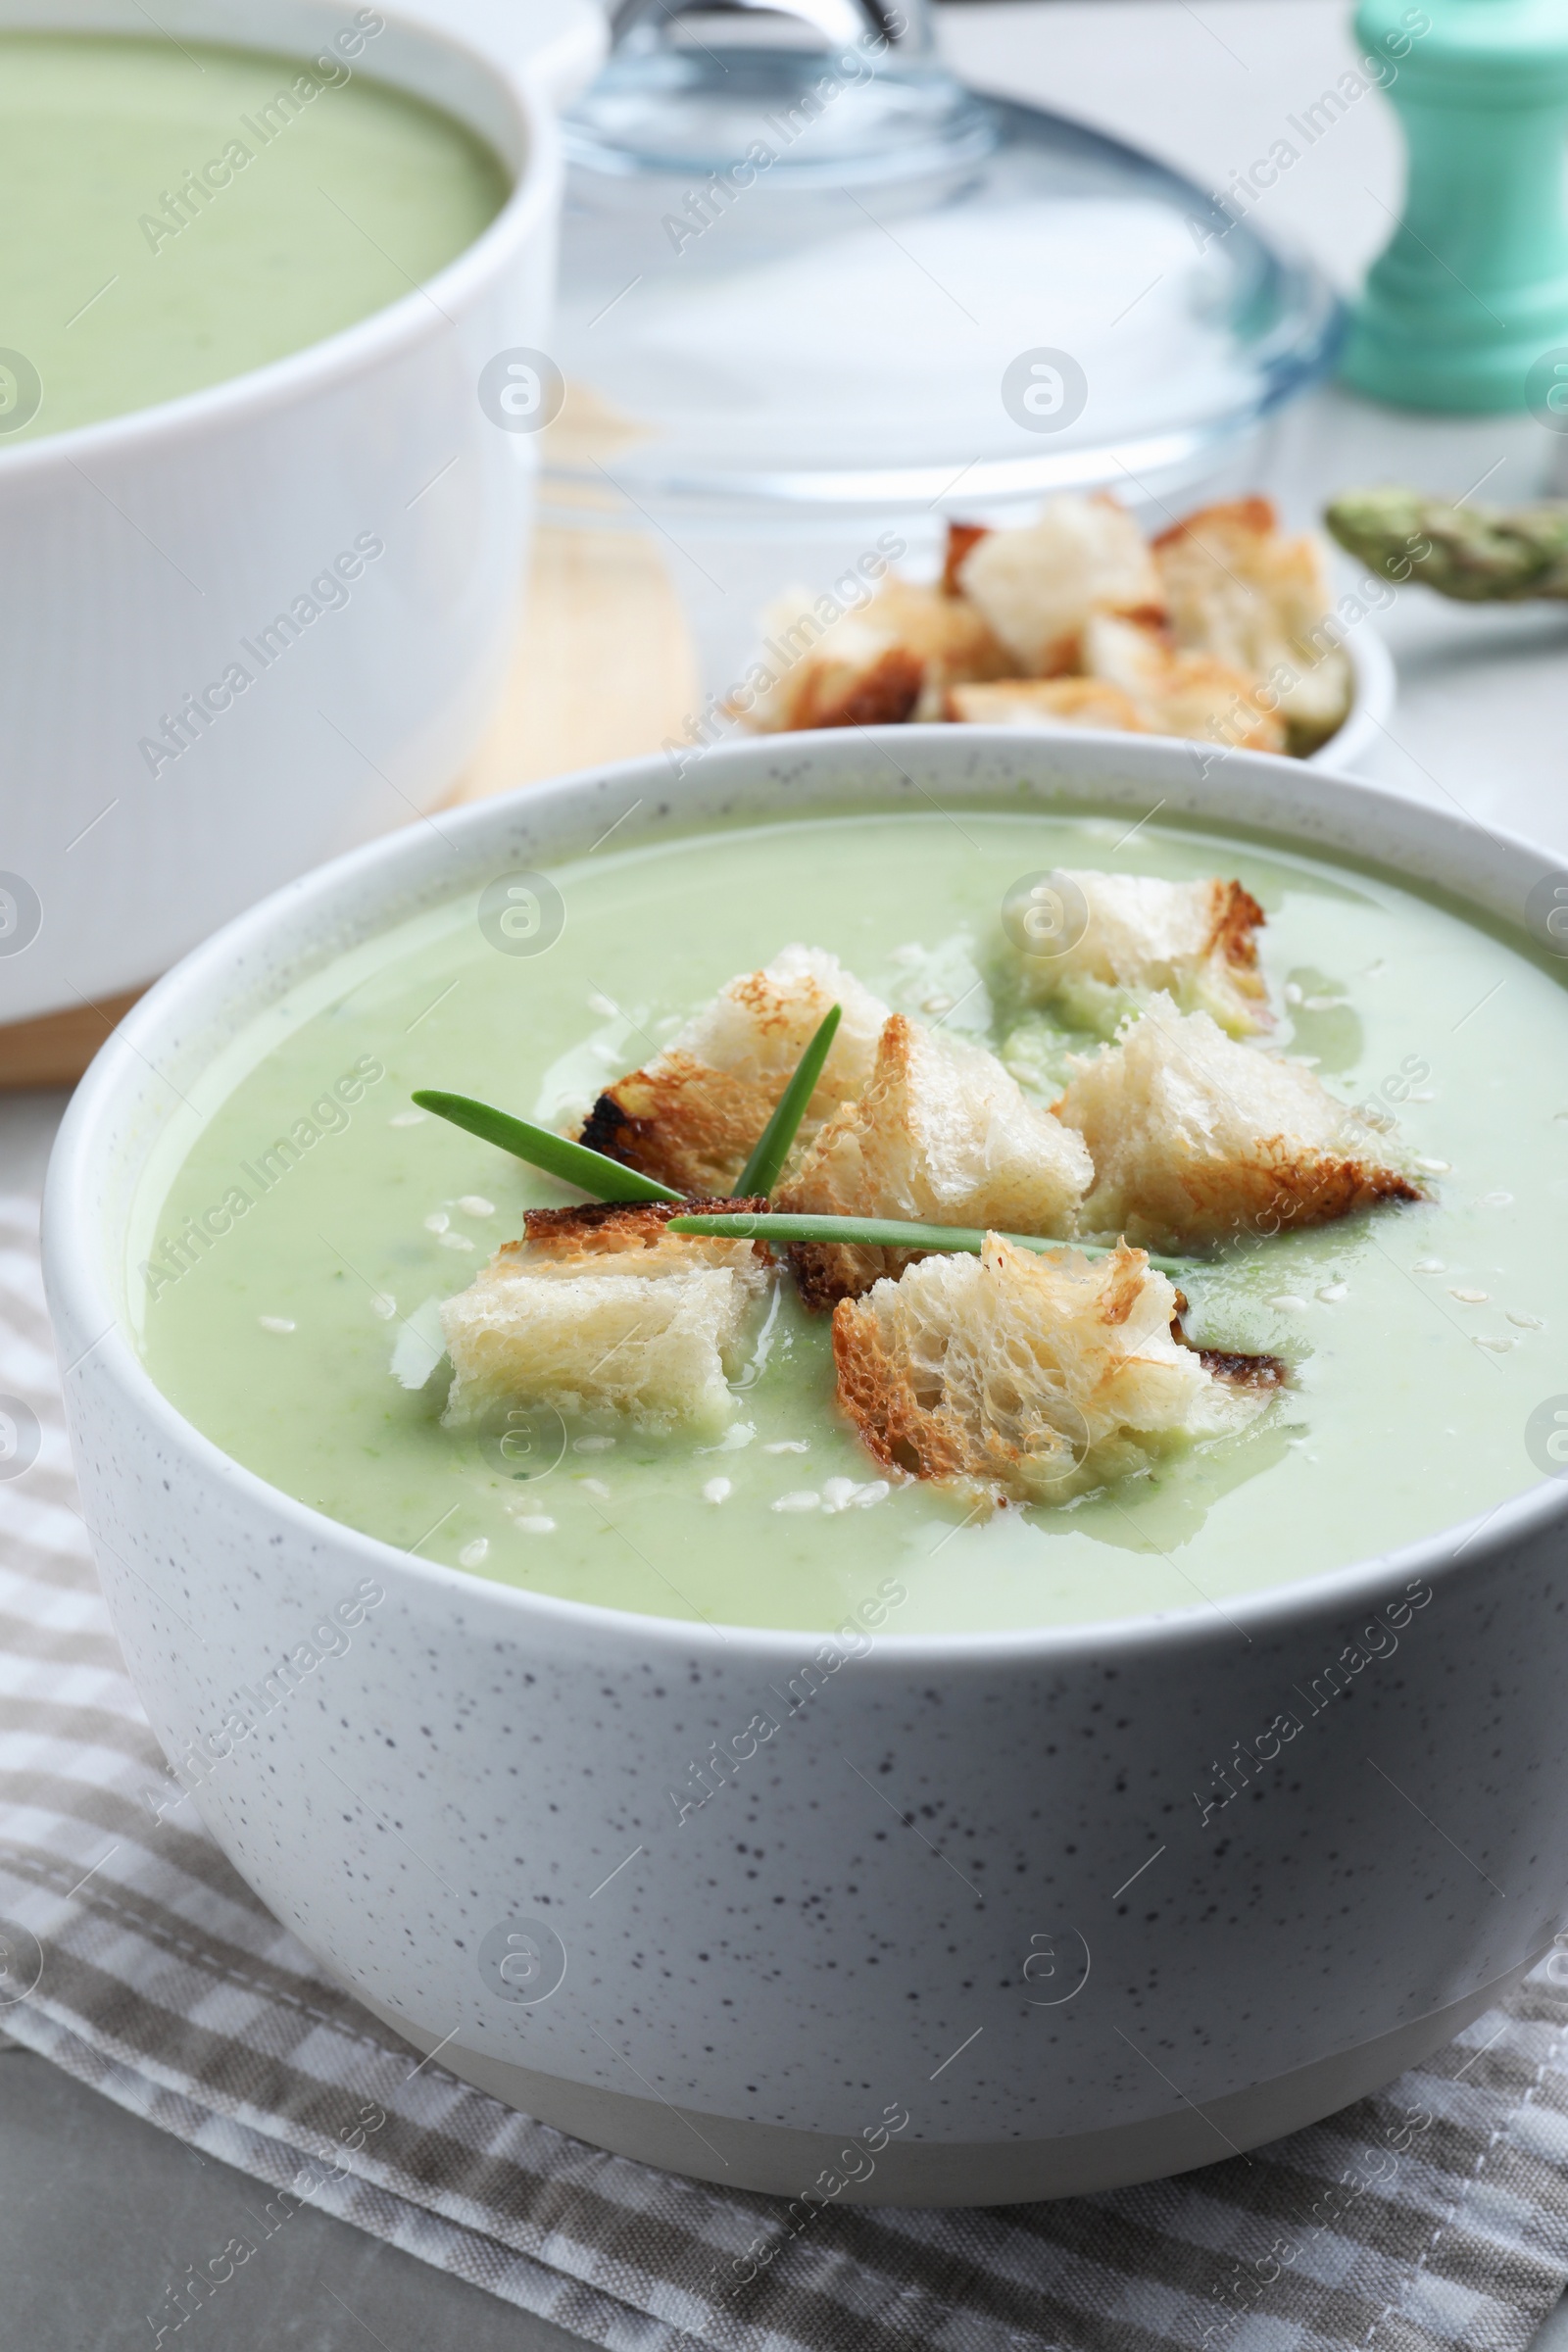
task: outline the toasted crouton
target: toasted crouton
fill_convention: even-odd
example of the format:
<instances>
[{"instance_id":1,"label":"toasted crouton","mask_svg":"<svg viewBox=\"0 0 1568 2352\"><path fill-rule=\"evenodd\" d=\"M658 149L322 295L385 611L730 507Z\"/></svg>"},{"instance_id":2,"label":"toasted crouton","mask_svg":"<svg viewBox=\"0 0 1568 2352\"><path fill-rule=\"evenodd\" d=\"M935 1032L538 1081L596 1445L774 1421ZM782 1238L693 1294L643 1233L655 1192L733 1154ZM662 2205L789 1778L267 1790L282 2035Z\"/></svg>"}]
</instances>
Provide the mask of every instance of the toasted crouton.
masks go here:
<instances>
[{"instance_id":1,"label":"toasted crouton","mask_svg":"<svg viewBox=\"0 0 1568 2352\"><path fill-rule=\"evenodd\" d=\"M1268 499L1252 498L1200 510L1155 540L1153 551L1177 641L1183 647L1205 653L1272 687L1289 732L1289 749L1299 756L1310 752L1336 731L1349 711L1352 680L1348 658L1337 641L1325 547L1313 534L1286 535Z\"/></svg>"},{"instance_id":2,"label":"toasted crouton","mask_svg":"<svg viewBox=\"0 0 1568 2352\"><path fill-rule=\"evenodd\" d=\"M841 1006L841 1024L800 1130L803 1145L839 1104L858 1094L870 1076L878 1037L889 1008L824 950L792 944L761 970L737 976L646 1066L619 1079L599 1098L580 1136L583 1143L682 1191L720 1195L732 1187L812 1035L835 1002Z\"/></svg>"},{"instance_id":3,"label":"toasted crouton","mask_svg":"<svg viewBox=\"0 0 1568 2352\"><path fill-rule=\"evenodd\" d=\"M1031 955L1026 930L1014 939L1024 995L1030 1003L1057 1003L1070 1024L1110 1037L1121 1019L1163 990L1183 1011L1206 1010L1230 1036L1247 1036L1272 1024L1265 983L1259 970L1255 932L1265 919L1263 909L1239 882L1215 878L1181 883L1148 875L1113 875L1074 868L1050 877L1062 903L1087 926L1053 955Z\"/></svg>"},{"instance_id":4,"label":"toasted crouton","mask_svg":"<svg viewBox=\"0 0 1568 2352\"><path fill-rule=\"evenodd\" d=\"M926 1256L896 1281L881 1279L863 1299L844 1299L834 1312L833 1339L840 1403L878 1461L925 1479L963 1482L994 1497L1054 1504L1151 1464L1175 1446L1235 1432L1263 1410L1273 1382L1245 1385L1221 1379L1171 1332L1178 1294L1139 1250L1124 1246L1097 1260L1070 1250L1036 1256L988 1232L982 1255Z\"/></svg>"},{"instance_id":5,"label":"toasted crouton","mask_svg":"<svg viewBox=\"0 0 1568 2352\"><path fill-rule=\"evenodd\" d=\"M1007 653L976 610L962 598L890 576L868 609L866 617L895 632L900 642L925 663L937 663L945 678L962 680L1005 675L1011 663Z\"/></svg>"},{"instance_id":6,"label":"toasted crouton","mask_svg":"<svg viewBox=\"0 0 1568 2352\"><path fill-rule=\"evenodd\" d=\"M1047 677L1081 668L1081 638L1086 623L1096 612L1162 612L1164 595L1148 545L1130 514L1106 494L1086 497L1068 493L1050 499L1034 525L991 531L976 541L956 568L959 588L1013 658L1013 666L1026 675Z\"/></svg>"},{"instance_id":7,"label":"toasted crouton","mask_svg":"<svg viewBox=\"0 0 1568 2352\"><path fill-rule=\"evenodd\" d=\"M1043 1234L1070 1231L1077 1206L1094 1177L1088 1151L1049 1113L1027 1103L1017 1083L992 1054L976 1045L930 1031L896 1013L882 1029L873 1075L861 1096L825 1124L792 1177L776 1194L779 1207L798 1213L854 1214ZM811 1244L792 1247L790 1258L807 1304L819 1308L867 1289L881 1276L912 1262L908 1252L852 1246Z\"/></svg>"},{"instance_id":8,"label":"toasted crouton","mask_svg":"<svg viewBox=\"0 0 1568 2352\"><path fill-rule=\"evenodd\" d=\"M1287 749L1288 735L1284 719L1261 699L1262 690L1238 668L1209 655L1183 651L1174 655L1168 682L1156 705L1145 706L1146 722L1155 731L1225 748L1280 754Z\"/></svg>"},{"instance_id":9,"label":"toasted crouton","mask_svg":"<svg viewBox=\"0 0 1568 2352\"><path fill-rule=\"evenodd\" d=\"M1050 679L1009 679L991 683L959 685L947 692L945 716L959 723L1001 725L1038 730L1054 730L1064 727L1097 728L1117 731L1147 731L1132 699L1118 687L1095 678L1062 677Z\"/></svg>"},{"instance_id":10,"label":"toasted crouton","mask_svg":"<svg viewBox=\"0 0 1568 2352\"><path fill-rule=\"evenodd\" d=\"M724 1371L744 1329L748 1308L768 1282L765 1255L756 1244L669 1234L664 1229L674 1205L638 1202L528 1213L525 1239L505 1245L471 1286L442 1308L442 1327L455 1374L445 1418L453 1427L472 1424L503 1403L542 1404L574 1411L613 1408L644 1430L666 1430L682 1422L716 1423L733 1405ZM704 1207L765 1206L726 1200L692 1204Z\"/></svg>"},{"instance_id":11,"label":"toasted crouton","mask_svg":"<svg viewBox=\"0 0 1568 2352\"><path fill-rule=\"evenodd\" d=\"M1421 1191L1404 1172L1365 1156L1366 1131L1307 1068L1230 1040L1203 1010L1184 1014L1161 993L1114 1045L1076 1062L1075 1074L1054 1108L1062 1122L1082 1135L1095 1163L1096 1183L1082 1209L1081 1230L1169 1248L1312 1225L1390 1200L1418 1200Z\"/></svg>"},{"instance_id":12,"label":"toasted crouton","mask_svg":"<svg viewBox=\"0 0 1568 2352\"><path fill-rule=\"evenodd\" d=\"M1242 749L1281 753L1287 748L1287 723L1247 670L1206 652L1175 649L1162 623L1148 617L1095 613L1086 623L1082 638L1082 662L1087 673L1124 691L1147 730Z\"/></svg>"},{"instance_id":13,"label":"toasted crouton","mask_svg":"<svg viewBox=\"0 0 1568 2352\"><path fill-rule=\"evenodd\" d=\"M750 727L764 732L901 722L917 714L917 704L931 708L934 716L951 682L1005 674L1010 660L973 607L937 589L889 578L870 603L818 629L805 591L794 592L771 609L765 620L769 645L805 649L744 713Z\"/></svg>"},{"instance_id":14,"label":"toasted crouton","mask_svg":"<svg viewBox=\"0 0 1568 2352\"><path fill-rule=\"evenodd\" d=\"M989 534L990 526L966 524L949 520L948 524L941 585L945 594L950 597L958 597L961 593L958 574L963 562L975 545Z\"/></svg>"}]
</instances>

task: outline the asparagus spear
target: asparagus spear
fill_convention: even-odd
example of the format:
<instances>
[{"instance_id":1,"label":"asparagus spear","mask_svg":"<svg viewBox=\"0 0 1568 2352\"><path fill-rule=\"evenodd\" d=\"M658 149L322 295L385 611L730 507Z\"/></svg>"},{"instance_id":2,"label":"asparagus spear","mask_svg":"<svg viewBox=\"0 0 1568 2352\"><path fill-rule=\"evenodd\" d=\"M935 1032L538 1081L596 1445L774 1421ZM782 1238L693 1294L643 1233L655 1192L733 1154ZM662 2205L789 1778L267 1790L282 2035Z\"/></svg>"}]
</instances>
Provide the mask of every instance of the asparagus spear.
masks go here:
<instances>
[{"instance_id":1,"label":"asparagus spear","mask_svg":"<svg viewBox=\"0 0 1568 2352\"><path fill-rule=\"evenodd\" d=\"M1474 603L1568 598L1568 500L1513 509L1456 506L1408 488L1393 486L1345 492L1325 509L1325 520L1336 541L1376 573L1397 582L1413 579L1446 597Z\"/></svg>"}]
</instances>

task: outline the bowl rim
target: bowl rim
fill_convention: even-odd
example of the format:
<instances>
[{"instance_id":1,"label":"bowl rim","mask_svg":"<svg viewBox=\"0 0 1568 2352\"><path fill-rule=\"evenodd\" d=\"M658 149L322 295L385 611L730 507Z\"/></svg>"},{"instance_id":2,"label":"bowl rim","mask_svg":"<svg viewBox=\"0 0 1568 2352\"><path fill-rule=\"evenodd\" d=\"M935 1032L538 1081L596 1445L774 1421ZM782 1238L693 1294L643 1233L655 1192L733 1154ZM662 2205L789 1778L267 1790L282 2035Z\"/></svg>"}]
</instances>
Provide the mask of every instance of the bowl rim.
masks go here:
<instances>
[{"instance_id":1,"label":"bowl rim","mask_svg":"<svg viewBox=\"0 0 1568 2352\"><path fill-rule=\"evenodd\" d=\"M1351 672L1351 705L1333 734L1295 764L1313 769L1339 770L1354 766L1376 756L1380 738L1386 736L1397 694L1396 670L1386 641L1368 621L1358 622L1347 632L1341 643Z\"/></svg>"},{"instance_id":2,"label":"bowl rim","mask_svg":"<svg viewBox=\"0 0 1568 2352\"><path fill-rule=\"evenodd\" d=\"M78 461L140 455L177 445L356 378L450 331L456 322L446 313L467 309L553 213L564 174L557 119L523 69L455 31L376 0L376 10L401 35L460 59L466 70L487 81L507 112L521 162L504 204L478 235L437 272L391 303L273 360L167 400L0 447L0 492L53 472L76 469ZM296 6L321 17L323 29L340 22L327 0L295 0ZM62 23L45 27L6 24L0 8L0 30L90 31L101 28ZM248 48L257 45L215 28L208 37L218 46ZM458 113L466 128L494 145L472 121ZM367 80L387 80L367 70Z\"/></svg>"},{"instance_id":3,"label":"bowl rim","mask_svg":"<svg viewBox=\"0 0 1568 2352\"><path fill-rule=\"evenodd\" d=\"M1078 1660L1284 1634L1318 1619L1345 1620L1391 1598L1391 1587L1467 1573L1568 1516L1568 1481L1544 1480L1464 1520L1379 1554L1206 1604L1077 1623L939 1634L861 1629L849 1608L839 1628L791 1629L650 1614L523 1589L425 1558L318 1511L239 1463L182 1415L150 1377L98 1272L93 1252L68 1240L94 1225L89 1176L99 1136L125 1088L144 1083L165 1029L221 988L278 924L390 870L417 872L428 829L412 825L352 850L278 889L209 937L148 990L101 1048L70 1102L51 1154L44 1190L42 1235L45 1287L58 1337L62 1322L100 1333L85 1353L164 1445L298 1539L303 1552L347 1554L387 1579L408 1578L427 1603L460 1598L470 1610L491 1604L521 1631L530 1621L604 1646L606 1641L721 1663L751 1656L774 1663L854 1635L870 1646L850 1656L892 1672L940 1660L954 1669ZM1267 753L1225 753L1224 765L1263 787L1307 776L1345 810L1363 805L1452 841L1480 833L1506 855L1559 873L1559 860L1540 844L1382 786ZM912 732L1016 760L1026 744L1050 744L1065 757L1099 746L1106 760L1173 769L1196 745L1087 729L1033 739L1017 729L906 725L853 730L856 745L906 745ZM570 772L443 812L438 832L449 855L459 834L504 833L515 811L586 800L588 787L669 786L670 761L657 754ZM724 741L702 759L760 767L789 745L792 761L846 752L846 730ZM1334 853L1291 828L1265 798L1246 829L1319 856ZM425 903L438 904L466 886L462 879ZM1080 797L1091 799L1096 779L1091 764ZM694 829L724 820L691 812ZM1191 820L1218 828L1224 820L1209 814ZM1407 889L1422 884L1385 868Z\"/></svg>"}]
</instances>

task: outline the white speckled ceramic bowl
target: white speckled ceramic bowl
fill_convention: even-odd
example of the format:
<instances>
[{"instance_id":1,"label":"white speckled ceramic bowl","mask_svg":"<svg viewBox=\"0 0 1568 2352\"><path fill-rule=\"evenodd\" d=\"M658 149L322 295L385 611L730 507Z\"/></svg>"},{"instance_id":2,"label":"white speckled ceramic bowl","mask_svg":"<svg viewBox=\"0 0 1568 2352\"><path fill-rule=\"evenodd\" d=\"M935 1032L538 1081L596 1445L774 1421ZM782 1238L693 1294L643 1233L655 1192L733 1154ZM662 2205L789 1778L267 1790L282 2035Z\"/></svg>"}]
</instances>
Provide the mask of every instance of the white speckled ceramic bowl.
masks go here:
<instances>
[{"instance_id":1,"label":"white speckled ceramic bowl","mask_svg":"<svg viewBox=\"0 0 1568 2352\"><path fill-rule=\"evenodd\" d=\"M282 1921L368 2004L462 2077L592 2142L731 2185L797 2193L841 2165L865 2202L987 2202L1081 2191L1196 2165L1292 2130L1382 2082L1457 2032L1548 1947L1568 1903L1568 1765L1560 1734L1568 1650L1567 1485L1547 1482L1452 1535L1213 1611L1005 1636L917 1640L875 1623L820 1640L620 1615L472 1579L334 1525L223 1457L150 1384L126 1333L127 1228L135 1186L159 1124L240 1025L292 981L397 913L590 844L612 816L648 838L730 813L999 798L1191 815L1382 863L1513 924L1552 861L1532 848L1296 763L1137 739L900 727L877 740L846 732L714 749L678 783L658 760L564 779L361 850L242 916L158 986L94 1063L62 1128L46 1201L46 1263L85 1507L128 1667L170 1757L201 1756L196 1804L227 1854ZM1289 1705L1304 1730L1256 1800L1203 1808L1238 1742L1266 1761ZM722 1793L677 1822L667 1794L716 1743L729 1764ZM769 1742L746 1729L793 1682L803 1698ZM846 1769L846 1755L877 1758L882 1795Z\"/></svg>"}]
</instances>

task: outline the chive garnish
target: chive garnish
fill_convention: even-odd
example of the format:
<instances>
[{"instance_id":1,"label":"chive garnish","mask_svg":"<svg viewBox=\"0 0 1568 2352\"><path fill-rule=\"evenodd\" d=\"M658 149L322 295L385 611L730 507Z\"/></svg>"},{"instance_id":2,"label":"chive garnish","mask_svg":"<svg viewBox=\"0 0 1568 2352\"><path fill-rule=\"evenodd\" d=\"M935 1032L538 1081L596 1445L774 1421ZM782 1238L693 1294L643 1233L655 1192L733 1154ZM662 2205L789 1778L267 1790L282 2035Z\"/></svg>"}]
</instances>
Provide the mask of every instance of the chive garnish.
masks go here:
<instances>
[{"instance_id":1,"label":"chive garnish","mask_svg":"<svg viewBox=\"0 0 1568 2352\"><path fill-rule=\"evenodd\" d=\"M816 1029L735 1186L736 1193L743 1198L770 1196L786 1161L808 1103L818 1082L842 1015L840 1006L835 1003Z\"/></svg>"},{"instance_id":2,"label":"chive garnish","mask_svg":"<svg viewBox=\"0 0 1568 2352\"><path fill-rule=\"evenodd\" d=\"M719 1238L752 1239L782 1243L808 1243L979 1253L984 1246L985 1230L866 1217L743 1211L683 1214L670 1218L665 1230ZM1000 1238L1015 1246L1039 1253L1071 1249L1090 1256L1110 1254L1115 1246L1036 1236L1003 1233ZM1150 1254L1150 1263L1170 1275L1189 1276L1200 1262Z\"/></svg>"},{"instance_id":3,"label":"chive garnish","mask_svg":"<svg viewBox=\"0 0 1568 2352\"><path fill-rule=\"evenodd\" d=\"M533 1166L587 1193L600 1201L678 1201L685 1196L593 1150L467 1097L440 1091L418 1090L411 1096L414 1102Z\"/></svg>"}]
</instances>

